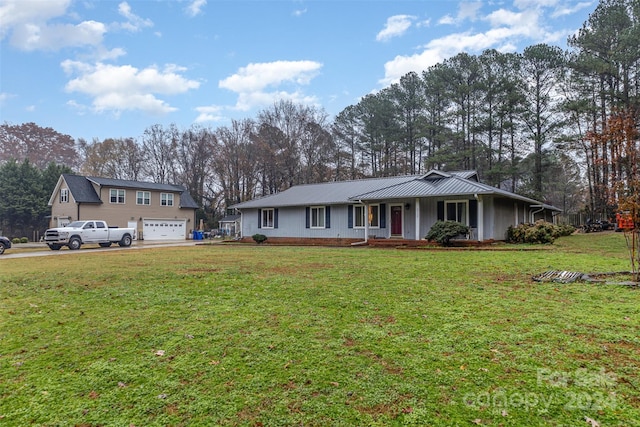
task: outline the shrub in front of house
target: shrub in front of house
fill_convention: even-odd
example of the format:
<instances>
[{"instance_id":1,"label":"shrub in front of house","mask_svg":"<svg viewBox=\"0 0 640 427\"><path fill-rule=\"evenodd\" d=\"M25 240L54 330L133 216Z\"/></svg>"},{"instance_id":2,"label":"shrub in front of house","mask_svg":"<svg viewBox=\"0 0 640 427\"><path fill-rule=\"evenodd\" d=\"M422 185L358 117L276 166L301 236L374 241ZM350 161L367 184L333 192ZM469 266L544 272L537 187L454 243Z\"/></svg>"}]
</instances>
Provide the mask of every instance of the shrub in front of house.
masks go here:
<instances>
[{"instance_id":1,"label":"shrub in front of house","mask_svg":"<svg viewBox=\"0 0 640 427\"><path fill-rule=\"evenodd\" d=\"M426 240L438 242L444 246L451 246L451 240L457 237L469 235L470 227L455 221L437 221L431 228L426 236Z\"/></svg>"},{"instance_id":2,"label":"shrub in front of house","mask_svg":"<svg viewBox=\"0 0 640 427\"><path fill-rule=\"evenodd\" d=\"M516 227L510 226L507 231L507 242L512 243L548 244L549 243L553 243L558 237L571 235L575 230L574 226L566 225L557 226L543 220L539 220L532 224L521 224Z\"/></svg>"},{"instance_id":3,"label":"shrub in front of house","mask_svg":"<svg viewBox=\"0 0 640 427\"><path fill-rule=\"evenodd\" d=\"M20 239L20 243L28 243L28 241L29 241L27 237L23 237L21 238Z\"/></svg>"},{"instance_id":4,"label":"shrub in front of house","mask_svg":"<svg viewBox=\"0 0 640 427\"><path fill-rule=\"evenodd\" d=\"M254 234L252 237L252 238L256 243L260 244L266 241L268 237L262 234Z\"/></svg>"},{"instance_id":5,"label":"shrub in front of house","mask_svg":"<svg viewBox=\"0 0 640 427\"><path fill-rule=\"evenodd\" d=\"M574 226L567 224L562 224L557 226L556 226L558 230L559 234L559 237L564 236L568 236L572 234L577 230Z\"/></svg>"}]
</instances>

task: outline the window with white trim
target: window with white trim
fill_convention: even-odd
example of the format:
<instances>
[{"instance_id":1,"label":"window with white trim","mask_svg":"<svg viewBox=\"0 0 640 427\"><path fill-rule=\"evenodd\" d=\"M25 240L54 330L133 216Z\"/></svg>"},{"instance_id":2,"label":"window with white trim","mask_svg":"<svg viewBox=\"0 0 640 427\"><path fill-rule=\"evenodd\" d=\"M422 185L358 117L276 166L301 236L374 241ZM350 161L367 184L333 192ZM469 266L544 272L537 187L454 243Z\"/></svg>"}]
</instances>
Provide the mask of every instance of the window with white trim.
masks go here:
<instances>
[{"instance_id":1,"label":"window with white trim","mask_svg":"<svg viewBox=\"0 0 640 427\"><path fill-rule=\"evenodd\" d=\"M174 195L171 193L161 193L161 206L173 206L174 204Z\"/></svg>"},{"instance_id":2,"label":"window with white trim","mask_svg":"<svg viewBox=\"0 0 640 427\"><path fill-rule=\"evenodd\" d=\"M365 228L365 221L369 220L369 226L372 228L380 228L380 207L378 204L368 205L368 213L365 205L355 205L353 210L354 214L354 219L353 223L355 228Z\"/></svg>"},{"instance_id":3,"label":"window with white trim","mask_svg":"<svg viewBox=\"0 0 640 427\"><path fill-rule=\"evenodd\" d=\"M450 221L455 221L463 224L468 226L468 203L465 199L464 201L445 201L445 220Z\"/></svg>"},{"instance_id":4,"label":"window with white trim","mask_svg":"<svg viewBox=\"0 0 640 427\"><path fill-rule=\"evenodd\" d=\"M110 203L117 204L124 204L125 202L125 190L123 189L110 189Z\"/></svg>"},{"instance_id":5,"label":"window with white trim","mask_svg":"<svg viewBox=\"0 0 640 427\"><path fill-rule=\"evenodd\" d=\"M148 191L137 191L136 196L136 204L139 205L150 205L151 203L151 198L150 194L152 194Z\"/></svg>"},{"instance_id":6,"label":"window with white trim","mask_svg":"<svg viewBox=\"0 0 640 427\"><path fill-rule=\"evenodd\" d=\"M60 190L60 203L68 203L69 201L69 190L65 188Z\"/></svg>"},{"instance_id":7,"label":"window with white trim","mask_svg":"<svg viewBox=\"0 0 640 427\"><path fill-rule=\"evenodd\" d=\"M316 207L311 207L310 213L311 217L311 228L325 228L325 224L326 212L324 206L318 206Z\"/></svg>"},{"instance_id":8,"label":"window with white trim","mask_svg":"<svg viewBox=\"0 0 640 427\"><path fill-rule=\"evenodd\" d=\"M261 228L274 228L274 209L272 208L261 209Z\"/></svg>"}]
</instances>

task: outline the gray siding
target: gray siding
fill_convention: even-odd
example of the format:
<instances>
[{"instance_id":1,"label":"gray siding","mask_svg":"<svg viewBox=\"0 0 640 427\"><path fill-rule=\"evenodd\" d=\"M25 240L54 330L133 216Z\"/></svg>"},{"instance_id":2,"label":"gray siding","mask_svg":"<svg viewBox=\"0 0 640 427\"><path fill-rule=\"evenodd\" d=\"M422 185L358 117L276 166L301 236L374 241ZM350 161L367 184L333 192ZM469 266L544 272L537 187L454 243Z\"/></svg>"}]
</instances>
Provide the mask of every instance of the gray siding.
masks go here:
<instances>
[{"instance_id":1,"label":"gray siding","mask_svg":"<svg viewBox=\"0 0 640 427\"><path fill-rule=\"evenodd\" d=\"M330 228L319 229L313 228L306 228L306 207L284 207L278 208L278 228L258 228L258 209L244 209L242 212L242 236L249 237L257 233L262 234L268 237L289 237L312 238L343 238L364 239L365 235L364 228L348 228L348 209L347 205L334 205L330 207ZM373 228L369 230L369 234L377 234L383 232L387 233L385 229L375 229Z\"/></svg>"},{"instance_id":2,"label":"gray siding","mask_svg":"<svg viewBox=\"0 0 640 427\"><path fill-rule=\"evenodd\" d=\"M515 225L516 215L514 201L502 198L496 198L494 201L494 233L493 238L497 240L506 240L506 233L508 228ZM519 211L523 211L525 206L517 202L519 206Z\"/></svg>"},{"instance_id":3,"label":"gray siding","mask_svg":"<svg viewBox=\"0 0 640 427\"><path fill-rule=\"evenodd\" d=\"M258 228L258 208L246 208L242 210L242 218L241 222L242 236L249 237L257 233L272 237L327 238L365 239L365 228L349 228L348 205L330 205L330 227L322 229L306 228L306 206L284 207L278 207L278 228ZM420 208L419 233L416 232L416 199L401 199L384 202L386 223L384 228L369 228L369 236L374 236L380 238L389 238L391 234L391 205L402 205L403 219L403 238L419 240L424 238L437 219L437 202L458 200L471 201L470 197L442 197L440 198L423 198L419 199ZM510 199L488 195L482 195L483 216L483 239L505 240L508 227L521 222L528 222L531 209L528 204ZM478 228L473 228L472 240L478 238Z\"/></svg>"}]
</instances>

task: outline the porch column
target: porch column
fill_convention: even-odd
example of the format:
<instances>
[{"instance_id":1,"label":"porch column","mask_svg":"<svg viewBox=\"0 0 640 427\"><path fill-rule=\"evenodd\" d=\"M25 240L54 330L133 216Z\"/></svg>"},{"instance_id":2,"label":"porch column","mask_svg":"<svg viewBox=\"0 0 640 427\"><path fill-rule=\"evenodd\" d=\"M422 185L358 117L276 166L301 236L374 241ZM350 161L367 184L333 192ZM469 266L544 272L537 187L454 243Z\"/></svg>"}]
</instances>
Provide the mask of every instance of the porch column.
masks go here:
<instances>
[{"instance_id":1,"label":"porch column","mask_svg":"<svg viewBox=\"0 0 640 427\"><path fill-rule=\"evenodd\" d=\"M484 209L483 198L480 194L477 197L477 205L478 213L477 211L478 229L478 233L477 240L479 241L483 241L484 239Z\"/></svg>"},{"instance_id":2,"label":"porch column","mask_svg":"<svg viewBox=\"0 0 640 427\"><path fill-rule=\"evenodd\" d=\"M415 230L416 235L415 236L415 240L421 240L420 221L420 199L416 197L415 202Z\"/></svg>"},{"instance_id":3,"label":"porch column","mask_svg":"<svg viewBox=\"0 0 640 427\"><path fill-rule=\"evenodd\" d=\"M365 223L364 234L365 232L364 241L368 243L369 233L370 220L369 217L369 206L368 204L364 204L365 216Z\"/></svg>"}]
</instances>

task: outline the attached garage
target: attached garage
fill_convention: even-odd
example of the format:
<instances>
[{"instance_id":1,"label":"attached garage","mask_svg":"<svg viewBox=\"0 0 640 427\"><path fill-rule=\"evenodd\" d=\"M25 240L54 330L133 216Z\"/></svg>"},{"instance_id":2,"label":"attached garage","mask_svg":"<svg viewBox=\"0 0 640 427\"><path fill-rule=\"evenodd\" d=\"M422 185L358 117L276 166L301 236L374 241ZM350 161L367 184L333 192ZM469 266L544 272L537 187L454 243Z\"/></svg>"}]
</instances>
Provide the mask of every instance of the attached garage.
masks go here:
<instances>
[{"instance_id":1,"label":"attached garage","mask_svg":"<svg viewBox=\"0 0 640 427\"><path fill-rule=\"evenodd\" d=\"M186 223L186 219L151 219L143 218L143 232L142 236L144 240L184 240L187 238Z\"/></svg>"}]
</instances>

